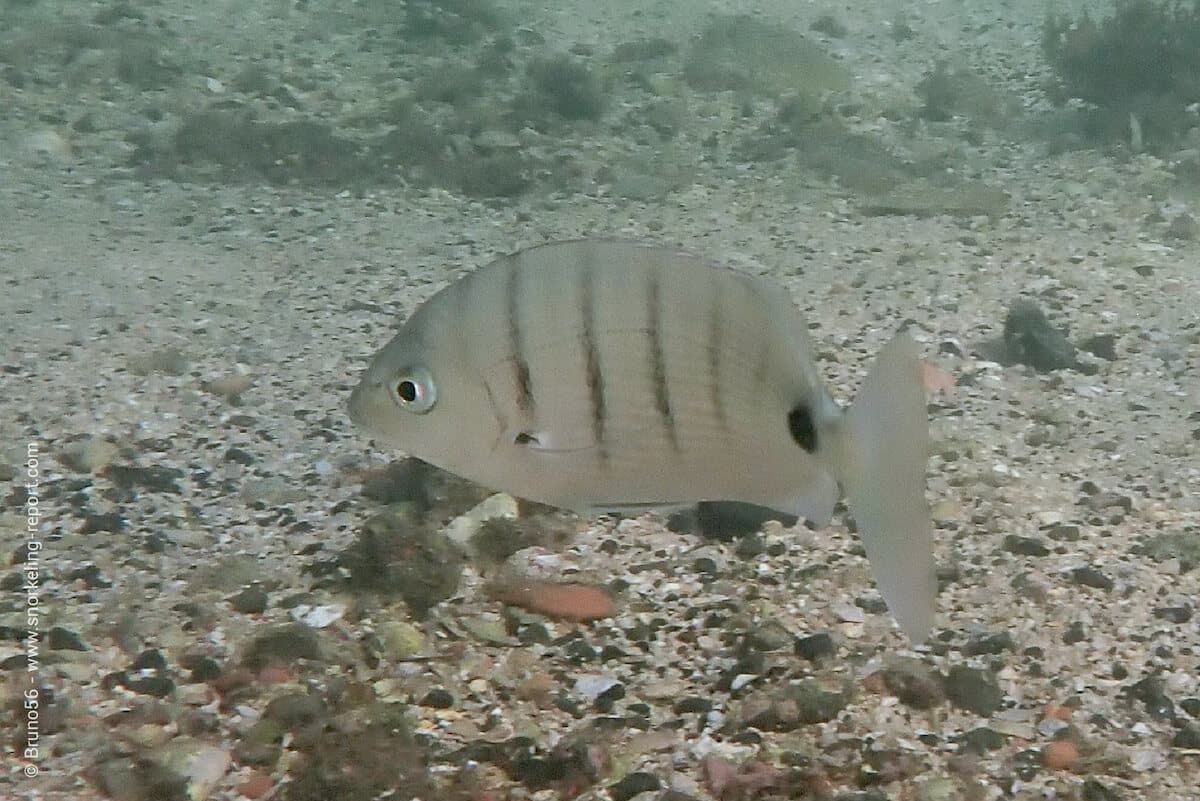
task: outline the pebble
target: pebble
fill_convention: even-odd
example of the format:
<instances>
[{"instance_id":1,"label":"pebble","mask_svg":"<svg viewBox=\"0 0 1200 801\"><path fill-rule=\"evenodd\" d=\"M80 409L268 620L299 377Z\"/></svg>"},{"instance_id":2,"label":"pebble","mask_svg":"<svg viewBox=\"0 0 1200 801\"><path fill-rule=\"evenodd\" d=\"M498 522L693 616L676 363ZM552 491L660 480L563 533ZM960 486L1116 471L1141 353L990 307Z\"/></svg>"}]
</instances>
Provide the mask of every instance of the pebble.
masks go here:
<instances>
[{"instance_id":1,"label":"pebble","mask_svg":"<svg viewBox=\"0 0 1200 801\"><path fill-rule=\"evenodd\" d=\"M836 655L837 648L832 636L826 632L820 632L815 634L797 638L794 645L796 655L810 662L817 662L828 659Z\"/></svg>"},{"instance_id":2,"label":"pebble","mask_svg":"<svg viewBox=\"0 0 1200 801\"><path fill-rule=\"evenodd\" d=\"M1074 583L1093 588L1109 591L1115 587L1114 582L1097 568L1090 566L1086 566L1073 569L1070 573L1071 579Z\"/></svg>"},{"instance_id":3,"label":"pebble","mask_svg":"<svg viewBox=\"0 0 1200 801\"><path fill-rule=\"evenodd\" d=\"M289 614L292 618L316 629L325 628L343 617L347 607L341 603L316 606L301 604L289 610Z\"/></svg>"},{"instance_id":4,"label":"pebble","mask_svg":"<svg viewBox=\"0 0 1200 801\"><path fill-rule=\"evenodd\" d=\"M228 599L230 604L234 610L242 614L261 614L266 610L268 603L268 594L261 586L253 585L243 589Z\"/></svg>"},{"instance_id":5,"label":"pebble","mask_svg":"<svg viewBox=\"0 0 1200 801\"><path fill-rule=\"evenodd\" d=\"M611 676L600 674L584 674L576 678L573 691L591 702L620 683L617 679Z\"/></svg>"},{"instance_id":6,"label":"pebble","mask_svg":"<svg viewBox=\"0 0 1200 801\"><path fill-rule=\"evenodd\" d=\"M1057 740L1043 746L1041 750L1042 761L1045 766L1052 770L1062 770L1070 768L1079 757L1078 748L1068 740Z\"/></svg>"},{"instance_id":7,"label":"pebble","mask_svg":"<svg viewBox=\"0 0 1200 801\"><path fill-rule=\"evenodd\" d=\"M212 394L229 399L236 399L254 385L254 378L246 374L235 373L216 378L203 383L201 388Z\"/></svg>"},{"instance_id":8,"label":"pebble","mask_svg":"<svg viewBox=\"0 0 1200 801\"><path fill-rule=\"evenodd\" d=\"M1012 304L1005 320L1003 338L1007 359L1012 362L1022 363L1042 372L1074 367L1077 363L1074 347L1063 333L1051 325L1037 303L1021 298Z\"/></svg>"},{"instance_id":9,"label":"pebble","mask_svg":"<svg viewBox=\"0 0 1200 801\"><path fill-rule=\"evenodd\" d=\"M640 794L657 791L662 787L659 779L652 774L638 771L628 774L620 780L606 788L613 801L629 801Z\"/></svg>"},{"instance_id":10,"label":"pebble","mask_svg":"<svg viewBox=\"0 0 1200 801\"><path fill-rule=\"evenodd\" d=\"M71 443L63 447L58 455L58 459L63 465L76 472L93 474L101 472L110 465L119 453L117 445L101 437L90 436L84 439Z\"/></svg>"},{"instance_id":11,"label":"pebble","mask_svg":"<svg viewBox=\"0 0 1200 801\"><path fill-rule=\"evenodd\" d=\"M952 704L982 717L988 717L1001 707L1003 700L1003 693L994 674L989 671L962 665L957 665L952 667L944 682L946 694Z\"/></svg>"},{"instance_id":12,"label":"pebble","mask_svg":"<svg viewBox=\"0 0 1200 801\"><path fill-rule=\"evenodd\" d=\"M377 626L376 631L383 646L384 654L389 660L395 662L404 661L421 654L426 650L425 638L422 632L413 624L403 621L385 621Z\"/></svg>"},{"instance_id":13,"label":"pebble","mask_svg":"<svg viewBox=\"0 0 1200 801\"><path fill-rule=\"evenodd\" d=\"M943 682L923 663L916 659L905 657L892 660L882 671L876 674L884 687L906 705L916 709L927 709L941 704L946 698Z\"/></svg>"}]
</instances>

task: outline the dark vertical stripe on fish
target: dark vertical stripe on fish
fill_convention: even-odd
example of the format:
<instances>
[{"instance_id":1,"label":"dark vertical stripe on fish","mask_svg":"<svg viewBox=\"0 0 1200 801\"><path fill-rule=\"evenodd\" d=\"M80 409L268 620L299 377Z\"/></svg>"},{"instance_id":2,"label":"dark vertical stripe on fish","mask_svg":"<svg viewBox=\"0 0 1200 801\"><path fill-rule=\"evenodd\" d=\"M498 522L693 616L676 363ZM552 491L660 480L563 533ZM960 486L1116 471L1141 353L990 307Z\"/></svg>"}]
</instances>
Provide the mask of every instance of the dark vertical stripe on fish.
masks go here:
<instances>
[{"instance_id":1,"label":"dark vertical stripe on fish","mask_svg":"<svg viewBox=\"0 0 1200 801\"><path fill-rule=\"evenodd\" d=\"M524 355L524 344L521 323L521 259L514 257L509 259L506 281L506 310L508 329L509 358L513 367L517 407L522 413L531 414L535 405L532 390L531 377L529 365Z\"/></svg>"},{"instance_id":2,"label":"dark vertical stripe on fish","mask_svg":"<svg viewBox=\"0 0 1200 801\"><path fill-rule=\"evenodd\" d=\"M581 345L583 352L590 406L592 434L602 462L607 461L608 455L605 440L607 417L604 376L597 344L595 322L596 315L595 266L592 249L588 248L580 272Z\"/></svg>"},{"instance_id":3,"label":"dark vertical stripe on fish","mask_svg":"<svg viewBox=\"0 0 1200 801\"><path fill-rule=\"evenodd\" d=\"M650 379L655 401L655 406L672 450L679 451L679 444L676 423L671 406L662 338L662 320L661 287L658 261L653 261L648 266L647 308L648 362Z\"/></svg>"},{"instance_id":4,"label":"dark vertical stripe on fish","mask_svg":"<svg viewBox=\"0 0 1200 801\"><path fill-rule=\"evenodd\" d=\"M722 388L721 364L724 333L720 287L719 283L713 280L708 323L708 371L709 395L714 414L718 423L724 431L727 427Z\"/></svg>"}]
</instances>

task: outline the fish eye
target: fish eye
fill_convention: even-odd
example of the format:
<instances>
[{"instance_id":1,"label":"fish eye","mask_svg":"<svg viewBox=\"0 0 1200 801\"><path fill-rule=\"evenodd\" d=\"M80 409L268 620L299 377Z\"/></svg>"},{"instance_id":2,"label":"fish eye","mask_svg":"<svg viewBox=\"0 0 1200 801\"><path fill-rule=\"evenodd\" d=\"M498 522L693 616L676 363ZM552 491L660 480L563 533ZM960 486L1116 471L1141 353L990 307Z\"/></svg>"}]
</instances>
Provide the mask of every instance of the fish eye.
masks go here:
<instances>
[{"instance_id":1,"label":"fish eye","mask_svg":"<svg viewBox=\"0 0 1200 801\"><path fill-rule=\"evenodd\" d=\"M436 388L431 374L423 368L414 368L401 373L396 378L393 385L393 399L401 408L414 413L424 413L433 408L436 402Z\"/></svg>"}]
</instances>

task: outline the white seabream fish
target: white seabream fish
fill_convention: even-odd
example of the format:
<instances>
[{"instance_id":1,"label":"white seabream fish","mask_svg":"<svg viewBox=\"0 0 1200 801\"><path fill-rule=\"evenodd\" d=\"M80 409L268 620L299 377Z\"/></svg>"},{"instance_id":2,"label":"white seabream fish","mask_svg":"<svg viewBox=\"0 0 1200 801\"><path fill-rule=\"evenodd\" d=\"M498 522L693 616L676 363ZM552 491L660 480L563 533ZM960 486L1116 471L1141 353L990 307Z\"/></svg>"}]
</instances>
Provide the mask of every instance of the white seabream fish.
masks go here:
<instances>
[{"instance_id":1,"label":"white seabream fish","mask_svg":"<svg viewBox=\"0 0 1200 801\"><path fill-rule=\"evenodd\" d=\"M380 441L479 484L533 501L586 513L676 508L707 500L743 501L793 513L821 528L830 520L841 484L856 520L878 586L894 617L912 641L923 641L931 629L936 590L930 517L924 492L928 426L917 346L903 331L883 349L857 397L845 414L823 386L803 317L783 288L667 248L610 240L577 240L540 245L496 260L444 288L417 309L371 363L348 403L352 420Z\"/></svg>"}]
</instances>

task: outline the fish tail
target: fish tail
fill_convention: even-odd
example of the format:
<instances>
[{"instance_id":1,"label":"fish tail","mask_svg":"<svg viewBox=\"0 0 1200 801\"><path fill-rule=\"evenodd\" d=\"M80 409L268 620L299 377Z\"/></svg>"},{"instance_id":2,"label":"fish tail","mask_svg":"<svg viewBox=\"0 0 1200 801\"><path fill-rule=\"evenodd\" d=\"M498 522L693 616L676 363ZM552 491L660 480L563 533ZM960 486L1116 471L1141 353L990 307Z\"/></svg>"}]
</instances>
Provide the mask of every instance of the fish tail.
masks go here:
<instances>
[{"instance_id":1,"label":"fish tail","mask_svg":"<svg viewBox=\"0 0 1200 801\"><path fill-rule=\"evenodd\" d=\"M913 643L925 641L931 629L937 591L929 507L925 498L928 425L918 348L909 334L901 332L882 350L845 417L839 442L834 449L834 468L848 500L878 587L892 614Z\"/></svg>"}]
</instances>

